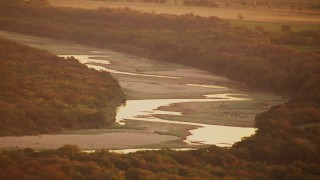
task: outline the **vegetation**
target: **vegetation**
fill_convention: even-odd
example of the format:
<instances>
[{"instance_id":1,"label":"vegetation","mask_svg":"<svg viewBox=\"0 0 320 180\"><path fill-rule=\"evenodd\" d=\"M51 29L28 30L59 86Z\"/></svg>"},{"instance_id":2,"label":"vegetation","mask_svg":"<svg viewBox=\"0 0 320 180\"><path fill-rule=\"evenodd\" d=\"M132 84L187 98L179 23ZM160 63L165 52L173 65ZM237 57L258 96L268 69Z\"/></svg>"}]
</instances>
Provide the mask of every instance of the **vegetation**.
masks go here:
<instances>
[{"instance_id":1,"label":"vegetation","mask_svg":"<svg viewBox=\"0 0 320 180\"><path fill-rule=\"evenodd\" d=\"M122 9L115 9L101 8L97 10L90 10L44 6L35 6L20 0L15 0L1 6L0 28L8 30L60 39L111 49L140 56L149 57L157 60L174 62L196 67L212 72L220 74L241 82L250 86L287 95L294 96L306 94L317 94L319 90L319 75L317 71L320 67L318 60L320 51L302 52L290 48L286 48L282 45L290 46L297 45L320 46L320 31L310 31L294 32L288 31L276 33L272 33L259 29L255 31L242 27L235 28L224 21L214 17L201 17L190 14L180 16L172 15L158 15L134 11L128 8ZM19 5L11 5L15 3Z\"/></svg>"},{"instance_id":2,"label":"vegetation","mask_svg":"<svg viewBox=\"0 0 320 180\"><path fill-rule=\"evenodd\" d=\"M238 20L229 20L230 23L236 26L244 26L250 29L255 29L258 27L265 29L263 30L270 33L282 31L282 27L285 25L281 22L266 22L247 20L242 20L236 19ZM308 31L310 30L315 31L319 31L320 29L319 25L318 24L304 23L298 23L288 22L287 25L291 27L291 31L295 32Z\"/></svg>"},{"instance_id":3,"label":"vegetation","mask_svg":"<svg viewBox=\"0 0 320 180\"><path fill-rule=\"evenodd\" d=\"M208 7L218 7L218 4L214 3L216 2L205 0L184 0L183 3L184 5L189 6L193 6Z\"/></svg>"},{"instance_id":4,"label":"vegetation","mask_svg":"<svg viewBox=\"0 0 320 180\"><path fill-rule=\"evenodd\" d=\"M120 2L125 3L123 2L138 3L155 3L168 4L193 6L197 6L210 7L211 3L213 5L212 7L235 7L264 8L274 8L289 9L294 12L300 12L304 10L304 9L319 10L320 8L320 4L318 0L307 0L309 1L302 0L87 0L87 2L90 1L114 2ZM192 3L190 4L185 4L185 1L188 1ZM48 0L51 2L57 1L59 0Z\"/></svg>"},{"instance_id":5,"label":"vegetation","mask_svg":"<svg viewBox=\"0 0 320 180\"><path fill-rule=\"evenodd\" d=\"M213 17L201 17L190 14L181 16L171 15L158 15L139 12L128 9L111 9L103 8L96 10L89 10L44 6L37 6L17 0L9 0L0 5L0 27L3 29L76 42L120 51L164 61L179 63L199 68L226 76L249 86L278 93L285 95L291 99L288 103L273 107L267 112L261 114L256 117L256 126L258 130L256 134L236 144L230 149L211 147L194 151L180 152L165 150L154 152L142 152L126 155L117 155L101 150L91 154L83 153L75 146L66 146L54 151L47 151L35 152L29 149L13 151L3 151L0 155L0 175L5 179L10 179L52 177L59 179L77 178L81 179L103 177L112 179L156 179L160 178L175 179L217 179L221 178L260 179L318 179L320 175L320 75L319 50L303 51L286 47L301 45L319 47L320 31L309 31L293 32L286 28L281 32L269 32L261 28L250 30L244 27L235 28L224 21Z\"/></svg>"},{"instance_id":6,"label":"vegetation","mask_svg":"<svg viewBox=\"0 0 320 180\"><path fill-rule=\"evenodd\" d=\"M14 42L4 39L0 39L0 74L1 78L0 87L0 135L16 135L55 132L67 129L99 128L104 127L114 122L115 118L115 110L124 100L124 96L117 81L111 77L109 73L105 72L99 72L88 68L73 58L66 59L57 57L50 53L14 43Z\"/></svg>"},{"instance_id":7,"label":"vegetation","mask_svg":"<svg viewBox=\"0 0 320 180\"><path fill-rule=\"evenodd\" d=\"M83 153L77 146L67 145L56 150L44 151L36 152L31 149L4 151L0 154L0 177L3 179L43 179L49 177L53 179L160 179L264 179L316 179L320 176L319 153L316 152L314 147L304 143L302 140L294 140L285 142L280 151L273 151L273 143L265 145L267 142L261 141L252 148L246 144L252 145L255 142L251 139L243 142L245 144L237 145L231 149L219 148L214 146L207 148L183 152L179 152L167 150L139 152L126 155L116 154L110 153L106 150L98 150L93 153Z\"/></svg>"}]
</instances>

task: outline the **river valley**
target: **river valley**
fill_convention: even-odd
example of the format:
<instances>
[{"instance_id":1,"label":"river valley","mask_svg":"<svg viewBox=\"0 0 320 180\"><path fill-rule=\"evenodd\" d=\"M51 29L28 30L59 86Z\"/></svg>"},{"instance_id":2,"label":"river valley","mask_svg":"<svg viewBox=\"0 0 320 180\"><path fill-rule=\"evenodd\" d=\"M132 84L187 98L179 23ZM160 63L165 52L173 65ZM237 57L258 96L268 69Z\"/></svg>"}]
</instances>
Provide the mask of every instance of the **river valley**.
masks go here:
<instances>
[{"instance_id":1,"label":"river valley","mask_svg":"<svg viewBox=\"0 0 320 180\"><path fill-rule=\"evenodd\" d=\"M101 49L49 39L8 32L0 30L0 36L37 48L47 50L61 57L74 57L84 64L99 71L109 71L119 82L127 97L127 103L118 109L115 123L107 129L95 129L63 132L62 134L48 134L36 136L0 137L0 148L29 147L39 149L57 148L67 144L75 144L84 150L104 148L113 149L166 148L194 148L207 145L230 146L244 137L254 134L254 116L259 113L265 111L274 105L284 103L283 99L275 95L252 91L245 86L220 76L213 75L201 70L176 64L166 63Z\"/></svg>"}]
</instances>

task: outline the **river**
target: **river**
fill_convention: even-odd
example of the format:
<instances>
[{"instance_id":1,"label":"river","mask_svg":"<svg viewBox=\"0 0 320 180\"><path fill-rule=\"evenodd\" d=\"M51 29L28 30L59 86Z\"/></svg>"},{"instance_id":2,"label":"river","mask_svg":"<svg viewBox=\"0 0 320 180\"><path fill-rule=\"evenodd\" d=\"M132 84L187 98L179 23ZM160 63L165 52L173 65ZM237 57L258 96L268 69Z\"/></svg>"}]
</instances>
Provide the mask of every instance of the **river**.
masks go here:
<instances>
[{"instance_id":1,"label":"river","mask_svg":"<svg viewBox=\"0 0 320 180\"><path fill-rule=\"evenodd\" d=\"M239 89L239 85L223 77L213 75L197 69L174 64L159 62L106 50L97 49L58 41L45 38L40 38L2 31L0 31L0 34L15 41L35 47L48 50L62 57L67 57L72 56L84 64L99 71L109 71L120 83L128 99L125 105L119 107L116 118L117 128L124 130L120 126L127 127L128 122L131 128L133 125L136 131L140 131L154 135L157 134L165 139L158 141L156 137L153 144L162 143L174 138L165 138L173 135L176 136L175 131L181 131L181 128L188 126L188 132L178 137L189 147L196 145L207 145L230 146L244 137L249 136L255 133L255 128L253 128L253 119L256 114L266 110L271 106L284 102L281 98L273 95L246 91ZM112 146L115 149L141 147L148 148L149 141L144 144L139 144L131 145L127 143L126 145ZM38 135L36 142L31 140L29 144L19 144L19 147L35 147L30 144L37 144L40 137ZM21 142L23 137L16 137L10 139L12 147L12 141ZM92 149L110 146L99 146L91 145ZM8 142L9 140L0 138L0 142ZM111 131L106 133L100 133L104 136L112 133ZM59 135L49 135L51 139ZM71 135L62 137L65 138L71 137L76 138ZM35 146L38 148L45 148L47 147ZM145 141L139 135L140 140ZM6 148L6 146L0 146L0 148ZM144 129L140 129L143 125Z\"/></svg>"},{"instance_id":2,"label":"river","mask_svg":"<svg viewBox=\"0 0 320 180\"><path fill-rule=\"evenodd\" d=\"M229 146L238 141L243 137L252 135L255 131L255 128L242 127L222 126L199 123L167 120L154 117L157 114L163 114L179 116L180 112L165 111L157 110L160 107L183 102L202 102L225 101L247 101L251 99L235 97L236 94L230 94L225 93L221 94L204 95L204 97L200 99L154 99L132 100L127 101L125 105L119 108L117 113L116 120L120 125L124 125L126 120L131 120L155 122L167 123L179 125L191 125L197 127L190 131L190 135L183 141L189 144L204 144L208 145L213 144L219 146ZM101 71L107 71L111 73L120 74L131 76L137 76L159 78L168 78L181 79L182 77L158 75L152 74L126 72L114 70L105 67L105 65L109 65L112 63L108 60L103 60L112 57L112 54L99 55L92 54L94 55L59 55L62 57L73 57L77 59L82 63L87 65L89 67ZM185 85L191 86L218 89L227 87L211 85L187 84ZM227 132L233 132L231 133L225 133Z\"/></svg>"}]
</instances>

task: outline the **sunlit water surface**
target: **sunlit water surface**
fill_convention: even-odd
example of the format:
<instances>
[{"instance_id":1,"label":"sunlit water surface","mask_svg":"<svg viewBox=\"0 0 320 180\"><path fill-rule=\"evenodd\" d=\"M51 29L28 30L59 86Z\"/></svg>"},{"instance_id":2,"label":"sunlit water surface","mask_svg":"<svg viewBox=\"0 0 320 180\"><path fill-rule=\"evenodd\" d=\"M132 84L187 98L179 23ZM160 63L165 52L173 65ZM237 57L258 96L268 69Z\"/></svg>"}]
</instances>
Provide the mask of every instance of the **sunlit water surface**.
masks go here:
<instances>
[{"instance_id":1,"label":"sunlit water surface","mask_svg":"<svg viewBox=\"0 0 320 180\"><path fill-rule=\"evenodd\" d=\"M193 102L203 102L226 101L241 101L248 100L250 99L234 97L229 94L216 94L216 99L212 98L213 99L159 99L137 100L131 100L127 101L126 105L119 108L117 113L116 120L119 124L124 125L126 120L133 120L142 121L157 122L174 124L191 125L196 127L190 131L190 135L186 137L185 142L192 145L205 144L213 144L219 146L230 146L236 142L241 140L242 137L249 136L255 133L255 128L236 127L226 126L214 125L199 123L179 121L175 121L157 118L153 115L159 114L174 115L181 115L181 112L176 112L156 110L159 107L163 106L167 106L174 103Z\"/></svg>"},{"instance_id":2,"label":"sunlit water surface","mask_svg":"<svg viewBox=\"0 0 320 180\"><path fill-rule=\"evenodd\" d=\"M194 145L204 144L211 145L213 144L219 146L230 146L236 142L241 140L241 138L254 134L256 128L234 127L228 126L214 125L199 123L179 121L175 121L157 118L155 115L163 114L168 115L181 115L181 112L163 111L156 109L162 106L168 106L175 103L194 102L203 102L226 101L246 101L251 99L242 97L237 94L209 94L211 95L206 95L201 99L156 99L134 100L128 100L125 105L118 108L116 120L120 125L124 125L126 120L157 122L164 123L187 125L195 126L195 129L189 131L190 135L184 140L187 144ZM60 55L63 57L68 57L72 56L79 60L81 63L85 64L90 68L100 71L108 71L111 73L121 74L131 76L140 76L162 78L173 78L178 79L179 77L149 74L143 74L119 71L106 68L105 65L111 65L110 61L104 59L109 56L100 55L102 56L88 55ZM214 85L185 84L189 86L220 89L225 87Z\"/></svg>"}]
</instances>

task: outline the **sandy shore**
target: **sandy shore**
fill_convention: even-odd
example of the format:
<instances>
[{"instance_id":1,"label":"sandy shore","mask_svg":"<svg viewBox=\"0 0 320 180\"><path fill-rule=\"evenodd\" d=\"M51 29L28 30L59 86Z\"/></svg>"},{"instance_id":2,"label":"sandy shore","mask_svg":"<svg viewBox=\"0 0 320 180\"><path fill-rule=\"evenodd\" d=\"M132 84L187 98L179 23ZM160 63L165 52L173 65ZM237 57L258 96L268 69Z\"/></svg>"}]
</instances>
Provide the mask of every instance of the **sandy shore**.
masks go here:
<instances>
[{"instance_id":1,"label":"sandy shore","mask_svg":"<svg viewBox=\"0 0 320 180\"><path fill-rule=\"evenodd\" d=\"M178 139L178 137L166 135L161 135L149 132L135 131L129 131L125 130L127 131L122 131L109 133L97 134L57 134L47 134L35 136L26 136L18 137L14 136L10 137L0 137L0 148L24 148L47 149L53 149L61 147L64 145L69 144L77 145L82 149L99 149L103 148L110 149L118 149L133 148L141 145L150 144L156 144L172 140Z\"/></svg>"}]
</instances>

